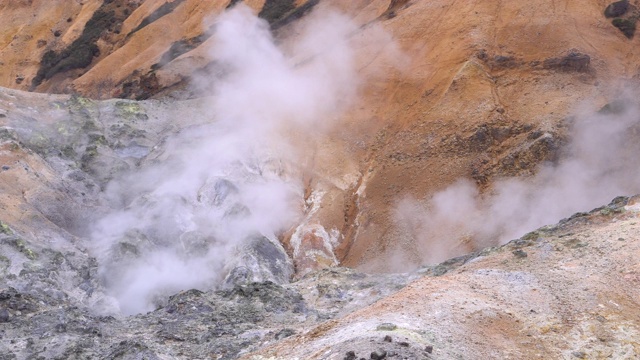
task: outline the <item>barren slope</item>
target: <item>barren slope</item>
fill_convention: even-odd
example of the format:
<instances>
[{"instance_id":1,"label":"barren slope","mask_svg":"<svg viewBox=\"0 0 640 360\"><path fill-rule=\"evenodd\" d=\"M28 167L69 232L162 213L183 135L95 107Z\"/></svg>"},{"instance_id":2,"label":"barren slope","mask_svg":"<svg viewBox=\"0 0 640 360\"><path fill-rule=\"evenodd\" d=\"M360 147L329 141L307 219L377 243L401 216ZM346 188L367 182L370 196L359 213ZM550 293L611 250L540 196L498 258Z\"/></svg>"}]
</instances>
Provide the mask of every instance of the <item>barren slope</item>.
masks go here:
<instances>
[{"instance_id":1,"label":"barren slope","mask_svg":"<svg viewBox=\"0 0 640 360\"><path fill-rule=\"evenodd\" d=\"M374 352L387 354L388 358L435 359L606 359L635 359L640 352L639 334L640 320L637 313L639 271L637 263L639 231L638 227L637 198L632 198L625 208L626 200L621 198L607 207L597 209L589 214L579 214L557 225L546 227L499 248L488 249L476 254L452 260L437 266L418 271L429 275L413 282L395 294L342 318L325 323L242 359L346 359L352 350L358 358L367 358Z\"/></svg>"},{"instance_id":2,"label":"barren slope","mask_svg":"<svg viewBox=\"0 0 640 360\"><path fill-rule=\"evenodd\" d=\"M343 123L332 135L332 143L319 145L314 161L318 174L310 187L325 195L313 218L327 229L337 228L343 238L337 249L338 259L347 266L370 265L370 269L394 268L386 256L400 249L403 264L429 261L428 257L420 257L426 251L410 234L394 226L391 215L397 202L406 196L425 199L460 178L472 179L483 188L489 188L497 177L531 175L541 162L558 160L567 139L567 118L583 107L593 111L622 97L638 75L636 39L629 40L603 16L606 1L534 1L530 2L470 1L414 1L398 8L393 17L377 16L385 11L387 2L359 3L348 8L364 21L378 21L392 34L408 58L399 71L382 64L388 79L380 78L379 70L385 57L361 47L362 73L373 79L363 87L363 100L345 118ZM430 260L435 261L466 252L481 244L468 243L460 245L452 239L451 249Z\"/></svg>"}]
</instances>

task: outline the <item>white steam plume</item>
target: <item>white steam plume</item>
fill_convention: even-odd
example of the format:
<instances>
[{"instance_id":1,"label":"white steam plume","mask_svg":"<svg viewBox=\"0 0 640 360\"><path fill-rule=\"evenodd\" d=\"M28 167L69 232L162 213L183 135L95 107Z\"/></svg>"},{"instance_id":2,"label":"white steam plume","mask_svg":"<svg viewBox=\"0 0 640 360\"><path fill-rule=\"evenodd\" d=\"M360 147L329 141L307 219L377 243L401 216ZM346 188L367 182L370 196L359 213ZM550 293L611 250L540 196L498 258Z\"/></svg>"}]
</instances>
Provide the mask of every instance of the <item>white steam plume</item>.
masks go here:
<instances>
[{"instance_id":1,"label":"white steam plume","mask_svg":"<svg viewBox=\"0 0 640 360\"><path fill-rule=\"evenodd\" d=\"M288 55L275 45L266 22L256 17L247 6L241 5L217 17L210 56L225 69L225 75L214 84L215 93L206 112L211 114L212 123L185 130L167 140L163 151L155 154L140 171L113 181L106 192L117 209L96 224L92 238L94 252L99 260L102 279L123 313L130 314L151 310L157 297L190 288L210 288L219 282L236 249L249 237L260 234L277 243L277 235L291 226L298 216L303 202L302 184L293 164L299 160L299 151L285 134L315 132L353 99L358 84L352 51L347 38L357 29L346 17L329 12L311 14Z\"/></svg>"},{"instance_id":2,"label":"white steam plume","mask_svg":"<svg viewBox=\"0 0 640 360\"><path fill-rule=\"evenodd\" d=\"M531 178L512 178L495 181L489 194L481 194L475 184L467 180L461 180L423 202L408 198L399 202L395 209L394 218L398 227L411 236L418 247L422 263L437 263L450 257L460 255L470 249L505 243L541 226L554 223L579 211L586 211L606 203L616 196L640 193L640 145L638 138L640 127L640 110L629 105L623 113L579 115L572 126L570 142L565 158L555 165L546 164L540 167L536 175Z\"/></svg>"}]
</instances>

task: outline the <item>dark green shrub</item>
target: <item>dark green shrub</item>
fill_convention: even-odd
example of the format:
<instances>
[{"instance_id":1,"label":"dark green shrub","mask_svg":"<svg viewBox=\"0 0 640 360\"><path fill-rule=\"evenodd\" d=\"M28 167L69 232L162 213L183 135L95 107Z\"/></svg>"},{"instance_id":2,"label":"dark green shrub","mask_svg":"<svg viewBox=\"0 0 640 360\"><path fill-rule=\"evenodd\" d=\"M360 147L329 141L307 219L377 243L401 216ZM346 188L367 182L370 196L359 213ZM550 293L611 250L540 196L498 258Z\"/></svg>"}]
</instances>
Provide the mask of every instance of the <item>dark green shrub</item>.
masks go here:
<instances>
[{"instance_id":1,"label":"dark green shrub","mask_svg":"<svg viewBox=\"0 0 640 360\"><path fill-rule=\"evenodd\" d=\"M629 4L627 0L623 0L615 2L607 6L604 13L605 17L610 18L620 17L621 16L625 14L629 9Z\"/></svg>"},{"instance_id":2,"label":"dark green shrub","mask_svg":"<svg viewBox=\"0 0 640 360\"><path fill-rule=\"evenodd\" d=\"M242 1L243 0L231 0L227 6L226 9L229 9L236 5L238 3Z\"/></svg>"},{"instance_id":3,"label":"dark green shrub","mask_svg":"<svg viewBox=\"0 0 640 360\"><path fill-rule=\"evenodd\" d=\"M96 44L97 41L105 30L110 29L117 20L113 11L105 11L98 9L86 24L80 37L59 53L52 50L45 52L42 57L40 67L36 75L32 81L31 87L34 88L41 84L43 80L48 80L56 74L65 71L80 68L84 68L90 65L94 57L99 55L99 49Z\"/></svg>"},{"instance_id":4,"label":"dark green shrub","mask_svg":"<svg viewBox=\"0 0 640 360\"><path fill-rule=\"evenodd\" d=\"M264 19L270 23L268 24L272 24L281 19L285 17L291 11L295 10L295 0L267 0L264 5L258 16Z\"/></svg>"},{"instance_id":5,"label":"dark green shrub","mask_svg":"<svg viewBox=\"0 0 640 360\"><path fill-rule=\"evenodd\" d=\"M148 25L170 13L182 3L185 1L183 0L176 0L172 2L167 2L161 6L148 16L144 19L142 21L139 25L127 35L130 36Z\"/></svg>"},{"instance_id":6,"label":"dark green shrub","mask_svg":"<svg viewBox=\"0 0 640 360\"><path fill-rule=\"evenodd\" d=\"M620 30L626 37L630 39L633 38L636 28L636 24L635 20L629 19L625 19L617 18L612 21L612 24Z\"/></svg>"},{"instance_id":7,"label":"dark green shrub","mask_svg":"<svg viewBox=\"0 0 640 360\"><path fill-rule=\"evenodd\" d=\"M275 30L306 15L310 11L319 3L319 0L310 0L296 8L294 0L267 0L259 14L260 17L268 21L274 31Z\"/></svg>"},{"instance_id":8,"label":"dark green shrub","mask_svg":"<svg viewBox=\"0 0 640 360\"><path fill-rule=\"evenodd\" d=\"M628 104L624 101L619 100L615 100L603 106L598 112L599 114L608 115L618 115L622 114L627 110L628 106Z\"/></svg>"},{"instance_id":9,"label":"dark green shrub","mask_svg":"<svg viewBox=\"0 0 640 360\"><path fill-rule=\"evenodd\" d=\"M282 18L271 25L272 29L277 29L285 25L301 18L312 10L319 2L319 0L309 0L304 4L287 14Z\"/></svg>"},{"instance_id":10,"label":"dark green shrub","mask_svg":"<svg viewBox=\"0 0 640 360\"><path fill-rule=\"evenodd\" d=\"M211 35L210 33L206 33L192 38L186 39L182 39L173 43L169 49L162 55L160 61L152 66L152 70L155 70L163 66L178 57L194 49L208 39Z\"/></svg>"}]
</instances>

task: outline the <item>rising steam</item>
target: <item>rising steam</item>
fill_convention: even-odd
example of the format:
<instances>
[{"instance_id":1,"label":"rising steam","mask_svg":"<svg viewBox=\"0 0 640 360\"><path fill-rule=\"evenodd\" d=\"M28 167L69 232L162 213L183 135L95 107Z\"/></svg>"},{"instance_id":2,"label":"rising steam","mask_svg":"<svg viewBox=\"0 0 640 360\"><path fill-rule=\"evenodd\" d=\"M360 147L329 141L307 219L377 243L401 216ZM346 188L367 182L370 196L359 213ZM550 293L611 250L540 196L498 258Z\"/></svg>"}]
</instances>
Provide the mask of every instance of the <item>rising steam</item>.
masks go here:
<instances>
[{"instance_id":1,"label":"rising steam","mask_svg":"<svg viewBox=\"0 0 640 360\"><path fill-rule=\"evenodd\" d=\"M290 227L300 214L303 192L299 174L291 164L301 160L300 151L289 137L292 133L298 137L321 128L354 97L358 85L352 51L347 40L356 28L346 17L328 12L312 14L300 32L299 40L289 46L287 53L275 44L266 22L256 17L247 6L241 5L215 18L215 32L211 42L211 57L225 72L219 79L199 79L200 82L213 82L215 93L204 112L210 114L210 124L187 129L167 140L164 145L149 156L139 171L110 182L106 194L115 210L96 224L92 237L93 249L100 263L101 276L109 292L117 301L119 310L126 314L152 310L157 297L191 288L209 288L220 282L239 247L249 238L259 235L266 237L278 247L277 234Z\"/></svg>"},{"instance_id":2,"label":"rising steam","mask_svg":"<svg viewBox=\"0 0 640 360\"><path fill-rule=\"evenodd\" d=\"M433 264L453 256L461 255L462 243L467 242L475 248L505 243L541 226L553 223L576 212L589 210L606 203L616 196L640 193L640 144L638 138L640 127L640 110L636 107L626 106L625 110L615 113L595 113L578 115L572 125L570 142L567 156L555 165L546 164L540 167L536 175L531 178L513 178L496 181L489 193L481 194L475 184L466 180L461 180L435 195L426 202L408 199L401 200L395 210L396 224L410 234L419 247L422 261Z\"/></svg>"}]
</instances>

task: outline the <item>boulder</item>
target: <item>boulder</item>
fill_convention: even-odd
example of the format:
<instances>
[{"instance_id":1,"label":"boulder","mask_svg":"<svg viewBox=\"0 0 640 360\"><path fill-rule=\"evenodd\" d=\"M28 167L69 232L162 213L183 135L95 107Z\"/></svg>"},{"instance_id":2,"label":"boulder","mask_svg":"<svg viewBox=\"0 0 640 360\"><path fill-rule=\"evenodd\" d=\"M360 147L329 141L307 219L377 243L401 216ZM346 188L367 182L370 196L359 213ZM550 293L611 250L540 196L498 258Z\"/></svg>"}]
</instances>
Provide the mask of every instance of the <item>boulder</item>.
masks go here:
<instances>
[{"instance_id":1,"label":"boulder","mask_svg":"<svg viewBox=\"0 0 640 360\"><path fill-rule=\"evenodd\" d=\"M285 284L289 282L294 273L293 263L278 240L273 240L261 235L254 235L245 240L245 244L238 249L237 254L237 259L231 262L229 266L231 269L226 277L224 281L224 286L228 288L233 286L255 282L271 281L277 284Z\"/></svg>"}]
</instances>

